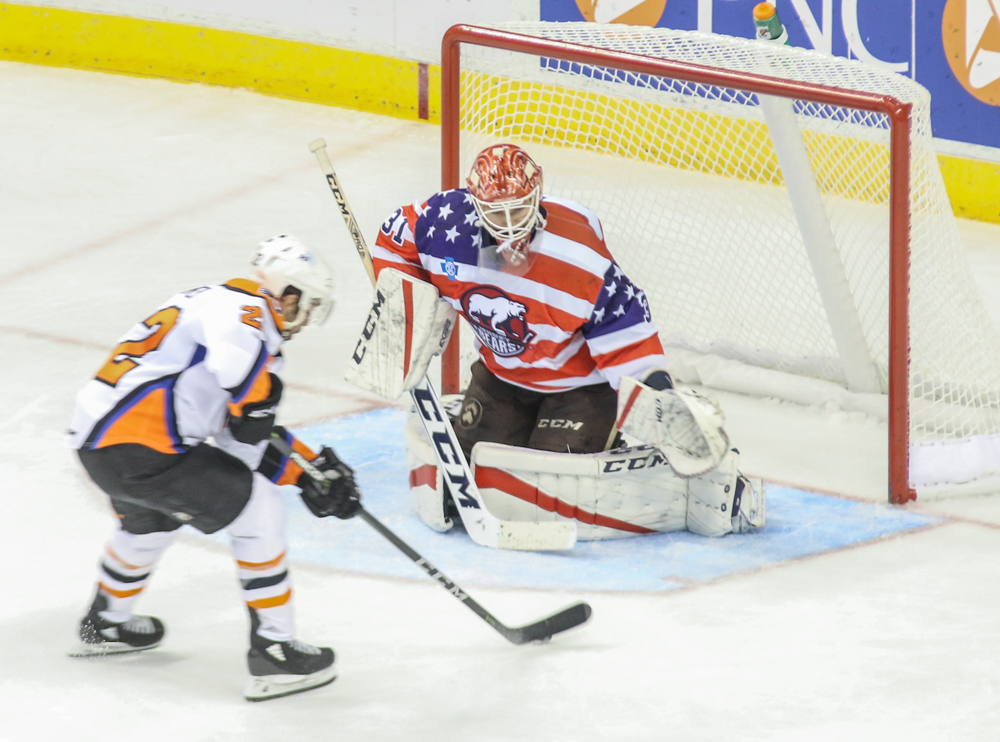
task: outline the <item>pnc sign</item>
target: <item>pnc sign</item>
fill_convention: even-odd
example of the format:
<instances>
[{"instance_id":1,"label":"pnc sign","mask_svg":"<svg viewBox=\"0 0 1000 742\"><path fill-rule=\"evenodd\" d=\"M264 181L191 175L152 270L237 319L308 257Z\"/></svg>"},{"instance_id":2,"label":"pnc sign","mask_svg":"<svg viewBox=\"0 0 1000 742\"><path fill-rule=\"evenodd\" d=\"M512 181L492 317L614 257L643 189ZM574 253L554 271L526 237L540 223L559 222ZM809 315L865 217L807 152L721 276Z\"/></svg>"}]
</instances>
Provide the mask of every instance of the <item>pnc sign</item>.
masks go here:
<instances>
[{"instance_id":1,"label":"pnc sign","mask_svg":"<svg viewBox=\"0 0 1000 742\"><path fill-rule=\"evenodd\" d=\"M942 21L942 36L945 53L953 73L965 90L979 100L991 105L1000 106L1000 0L947 0Z\"/></svg>"},{"instance_id":2,"label":"pnc sign","mask_svg":"<svg viewBox=\"0 0 1000 742\"><path fill-rule=\"evenodd\" d=\"M617 23L633 25L656 26L663 16L667 0L576 0L577 7L587 21L601 23Z\"/></svg>"}]
</instances>

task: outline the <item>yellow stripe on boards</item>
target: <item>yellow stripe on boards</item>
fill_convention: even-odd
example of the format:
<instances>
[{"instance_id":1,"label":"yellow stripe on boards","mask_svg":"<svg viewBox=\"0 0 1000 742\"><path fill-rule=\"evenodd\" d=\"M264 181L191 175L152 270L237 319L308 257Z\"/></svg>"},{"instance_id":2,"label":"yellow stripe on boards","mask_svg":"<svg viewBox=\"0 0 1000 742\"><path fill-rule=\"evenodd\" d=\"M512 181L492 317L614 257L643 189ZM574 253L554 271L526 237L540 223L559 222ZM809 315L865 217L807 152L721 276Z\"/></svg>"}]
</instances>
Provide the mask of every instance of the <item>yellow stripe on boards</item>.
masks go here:
<instances>
[{"instance_id":1,"label":"yellow stripe on boards","mask_svg":"<svg viewBox=\"0 0 1000 742\"><path fill-rule=\"evenodd\" d=\"M0 2L0 59L114 73L243 88L264 94L360 110L410 119L418 119L418 63L384 56L262 36L174 23ZM429 121L440 122L440 68L430 69Z\"/></svg>"},{"instance_id":2,"label":"yellow stripe on boards","mask_svg":"<svg viewBox=\"0 0 1000 742\"><path fill-rule=\"evenodd\" d=\"M246 33L87 12L0 2L0 59L46 65L241 88L268 95L359 110L408 119L419 119L419 66L417 62ZM569 96L539 112L540 90L530 91L530 83L519 83L523 97L513 114L489 127L501 137L518 136L535 141L546 141L545 131L569 112L572 137L566 144L597 152L614 139L623 156L701 172L737 177L760 183L781 183L779 168L762 123L746 122L736 129L727 116L659 107L656 126L643 135L635 124L648 116L637 101L617 100L614 124L601 127L592 118L595 107L604 103L596 94L583 103L568 104ZM1000 223L1000 164L949 156L939 156L942 174L954 210L957 216ZM873 191L853 192L850 178L836 178L824 185L823 170L836 161L835 150L854 154L856 167L879 167L886 156L879 145L860 142L866 153L858 158L858 141L806 133L807 146L818 167L818 179L824 191L875 202L884 200L888 183L877 182ZM428 121L440 123L440 66L428 65ZM702 142L670 155L655 142L659 136L687 137L694 127L703 127Z\"/></svg>"}]
</instances>

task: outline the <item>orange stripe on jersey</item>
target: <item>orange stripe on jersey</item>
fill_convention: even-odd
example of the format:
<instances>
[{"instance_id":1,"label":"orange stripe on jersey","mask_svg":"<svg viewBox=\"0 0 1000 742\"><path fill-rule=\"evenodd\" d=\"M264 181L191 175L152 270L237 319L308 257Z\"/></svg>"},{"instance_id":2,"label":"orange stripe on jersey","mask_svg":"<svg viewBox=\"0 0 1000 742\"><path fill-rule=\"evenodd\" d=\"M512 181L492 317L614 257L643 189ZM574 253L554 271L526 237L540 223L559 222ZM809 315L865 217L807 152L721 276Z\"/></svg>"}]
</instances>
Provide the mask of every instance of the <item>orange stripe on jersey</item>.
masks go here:
<instances>
[{"instance_id":1,"label":"orange stripe on jersey","mask_svg":"<svg viewBox=\"0 0 1000 742\"><path fill-rule=\"evenodd\" d=\"M375 257L373 260L374 269L377 277L381 271L386 268L393 268L420 280L429 282L430 278L429 274L421 268L408 264L394 262L385 260Z\"/></svg>"},{"instance_id":2,"label":"orange stripe on jersey","mask_svg":"<svg viewBox=\"0 0 1000 742\"><path fill-rule=\"evenodd\" d=\"M599 368L605 368L625 363L640 357L662 355L663 351L662 345L658 336L654 334L640 341L607 353L593 356Z\"/></svg>"},{"instance_id":3,"label":"orange stripe on jersey","mask_svg":"<svg viewBox=\"0 0 1000 742\"><path fill-rule=\"evenodd\" d=\"M231 414L235 417L242 416L244 405L265 400L270 396L272 387L269 370L271 358L268 358L258 370L246 393L237 401L229 401L228 407Z\"/></svg>"},{"instance_id":4,"label":"orange stripe on jersey","mask_svg":"<svg viewBox=\"0 0 1000 742\"><path fill-rule=\"evenodd\" d=\"M155 387L108 424L93 444L93 449L125 443L140 444L159 452L171 454L179 452L179 443L168 424L168 420L173 418L172 401L167 389L162 387Z\"/></svg>"},{"instance_id":5,"label":"orange stripe on jersey","mask_svg":"<svg viewBox=\"0 0 1000 742\"><path fill-rule=\"evenodd\" d=\"M558 283L554 284L560 291L589 302L595 302L603 285L603 278L573 265L544 254L539 254L531 268L524 278L541 283L548 283L552 276L558 276Z\"/></svg>"},{"instance_id":6,"label":"orange stripe on jersey","mask_svg":"<svg viewBox=\"0 0 1000 742\"><path fill-rule=\"evenodd\" d=\"M99 582L100 589L117 598L125 598L134 596L141 592L144 588L144 587L128 590L117 590L109 587L102 582Z\"/></svg>"},{"instance_id":7,"label":"orange stripe on jersey","mask_svg":"<svg viewBox=\"0 0 1000 742\"><path fill-rule=\"evenodd\" d=\"M279 556L272 560L265 562L256 563L237 560L237 564L239 568L252 571L262 571L274 568L285 558L285 552L282 552Z\"/></svg>"},{"instance_id":8,"label":"orange stripe on jersey","mask_svg":"<svg viewBox=\"0 0 1000 742\"><path fill-rule=\"evenodd\" d=\"M612 260L612 256L604 243L595 232L586 216L559 204L547 201L543 204L546 212L547 225L545 229L590 248L606 259Z\"/></svg>"},{"instance_id":9,"label":"orange stripe on jersey","mask_svg":"<svg viewBox=\"0 0 1000 742\"><path fill-rule=\"evenodd\" d=\"M287 592L281 595L273 597L250 601L247 601L247 605L251 608L256 609L262 609L280 606L286 604L291 598L291 590L288 590Z\"/></svg>"}]
</instances>

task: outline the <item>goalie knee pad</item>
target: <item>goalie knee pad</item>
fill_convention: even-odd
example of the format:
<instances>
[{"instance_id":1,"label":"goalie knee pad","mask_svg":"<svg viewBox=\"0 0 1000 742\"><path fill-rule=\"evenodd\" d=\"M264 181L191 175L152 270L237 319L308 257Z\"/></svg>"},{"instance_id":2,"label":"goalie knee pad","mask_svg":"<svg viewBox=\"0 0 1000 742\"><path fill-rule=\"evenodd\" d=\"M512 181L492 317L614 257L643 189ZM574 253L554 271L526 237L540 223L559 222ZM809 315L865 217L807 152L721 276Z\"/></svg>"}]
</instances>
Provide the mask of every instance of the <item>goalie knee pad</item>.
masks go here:
<instances>
[{"instance_id":1,"label":"goalie knee pad","mask_svg":"<svg viewBox=\"0 0 1000 742\"><path fill-rule=\"evenodd\" d=\"M689 495L687 518L687 529L699 535L713 537L735 532L739 533L764 526L765 517L765 501L764 486L761 480L751 480L740 474L737 468L739 459L738 452L734 449L729 451L716 468L700 476L688 479Z\"/></svg>"}]
</instances>

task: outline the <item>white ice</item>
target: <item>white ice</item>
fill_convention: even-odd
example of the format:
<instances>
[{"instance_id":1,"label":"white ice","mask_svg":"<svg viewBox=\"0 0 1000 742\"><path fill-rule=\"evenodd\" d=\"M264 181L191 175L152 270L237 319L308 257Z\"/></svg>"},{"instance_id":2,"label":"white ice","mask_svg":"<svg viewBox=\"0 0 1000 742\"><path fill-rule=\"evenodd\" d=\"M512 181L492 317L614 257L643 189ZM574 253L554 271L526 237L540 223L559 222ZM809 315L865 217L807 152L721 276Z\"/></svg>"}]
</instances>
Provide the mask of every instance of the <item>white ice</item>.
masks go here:
<instances>
[{"instance_id":1,"label":"white ice","mask_svg":"<svg viewBox=\"0 0 1000 742\"><path fill-rule=\"evenodd\" d=\"M102 362L118 335L175 291L236 276L257 241L285 230L330 253L340 274L336 320L290 343L283 422L296 426L380 405L342 382L343 364L369 303L369 286L306 143L323 136L367 236L394 207L433 193L439 181L438 127L201 86L3 63L0 72L0 285L6 308L0 335L7 361L0 383L0 740L421 740L996 740L1000 726L1000 497L982 497L907 506L945 516L940 525L664 594L554 592L489 588L470 581L462 586L509 624L527 622L579 597L595 606L591 624L542 646L512 647L430 580L374 578L293 562L300 637L336 647L341 677L326 689L260 705L242 700L246 622L230 556L223 548L186 534L168 551L139 607L167 621L167 641L155 652L102 660L72 660L65 655L91 592L95 566L111 525L110 509L61 441L76 391ZM859 416L723 395L731 434L744 452L745 469L773 480L878 502L885 498L885 427ZM962 224L981 290L995 318L1000 318L1000 227Z\"/></svg>"}]
</instances>

